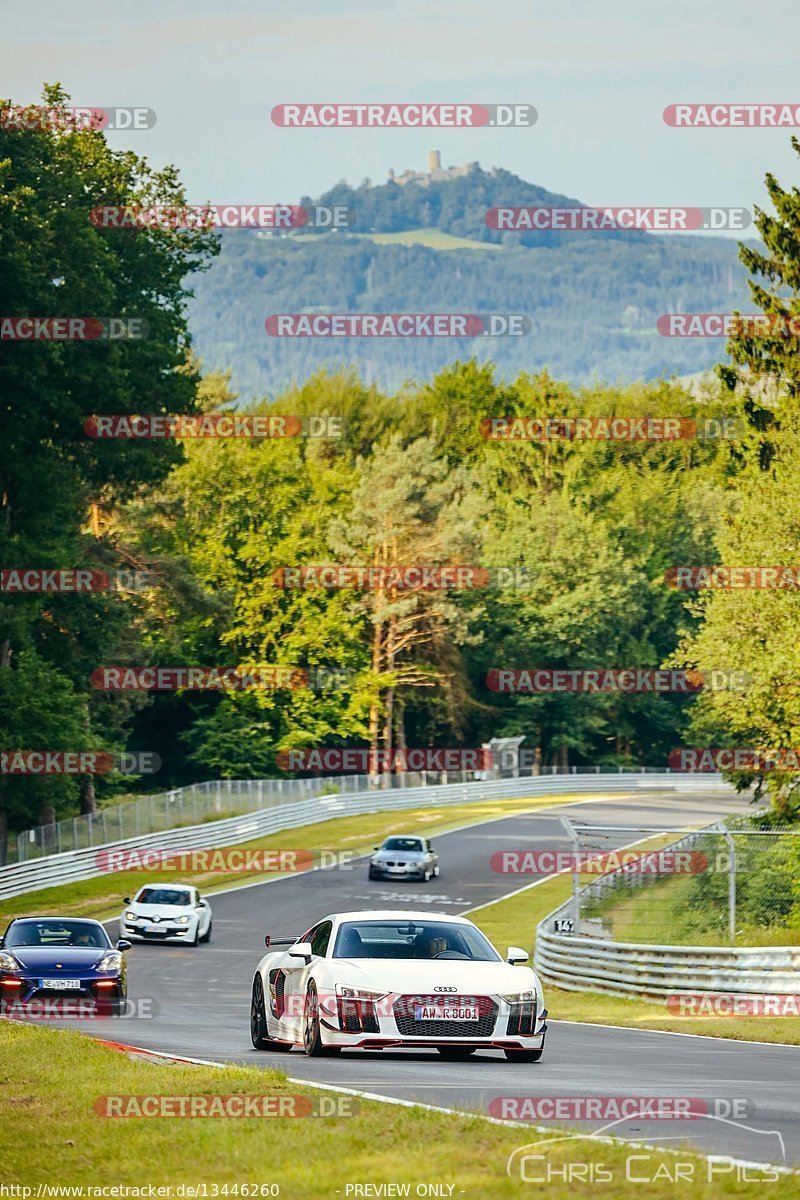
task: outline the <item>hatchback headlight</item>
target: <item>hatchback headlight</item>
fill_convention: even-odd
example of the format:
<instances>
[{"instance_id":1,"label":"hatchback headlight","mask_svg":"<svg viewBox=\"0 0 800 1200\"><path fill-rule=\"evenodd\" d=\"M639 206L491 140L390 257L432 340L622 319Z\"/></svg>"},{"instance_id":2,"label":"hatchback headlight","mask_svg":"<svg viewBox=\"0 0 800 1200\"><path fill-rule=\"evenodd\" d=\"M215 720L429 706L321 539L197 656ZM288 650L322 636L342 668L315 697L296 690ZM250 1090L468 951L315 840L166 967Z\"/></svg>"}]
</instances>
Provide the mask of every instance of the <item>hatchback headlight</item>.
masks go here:
<instances>
[{"instance_id":1,"label":"hatchback headlight","mask_svg":"<svg viewBox=\"0 0 800 1200\"><path fill-rule=\"evenodd\" d=\"M535 992L531 990L511 994L501 995L503 1000L510 1004L527 1002L532 1001L535 997Z\"/></svg>"},{"instance_id":2,"label":"hatchback headlight","mask_svg":"<svg viewBox=\"0 0 800 1200\"><path fill-rule=\"evenodd\" d=\"M190 919L188 915L184 915L177 918L178 923L183 924L188 924Z\"/></svg>"},{"instance_id":3,"label":"hatchback headlight","mask_svg":"<svg viewBox=\"0 0 800 1200\"><path fill-rule=\"evenodd\" d=\"M20 964L13 955L6 951L0 951L0 970L9 971L18 971L22 969Z\"/></svg>"},{"instance_id":4,"label":"hatchback headlight","mask_svg":"<svg viewBox=\"0 0 800 1200\"><path fill-rule=\"evenodd\" d=\"M120 970L122 962L122 957L120 953L116 952L111 952L103 956L97 964L96 969L101 972L112 973Z\"/></svg>"},{"instance_id":5,"label":"hatchback headlight","mask_svg":"<svg viewBox=\"0 0 800 1200\"><path fill-rule=\"evenodd\" d=\"M128 921L134 922L138 920L138 915L131 911L125 912L125 919Z\"/></svg>"}]
</instances>

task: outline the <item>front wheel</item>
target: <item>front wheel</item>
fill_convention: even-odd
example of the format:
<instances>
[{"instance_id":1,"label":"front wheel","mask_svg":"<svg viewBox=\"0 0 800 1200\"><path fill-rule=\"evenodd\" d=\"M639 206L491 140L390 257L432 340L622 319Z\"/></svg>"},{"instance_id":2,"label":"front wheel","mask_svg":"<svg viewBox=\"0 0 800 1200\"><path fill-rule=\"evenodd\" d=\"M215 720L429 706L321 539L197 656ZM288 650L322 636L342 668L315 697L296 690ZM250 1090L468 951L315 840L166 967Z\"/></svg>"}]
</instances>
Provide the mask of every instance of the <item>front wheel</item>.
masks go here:
<instances>
[{"instance_id":1,"label":"front wheel","mask_svg":"<svg viewBox=\"0 0 800 1200\"><path fill-rule=\"evenodd\" d=\"M445 1059L451 1061L456 1061L465 1060L475 1053L476 1047L446 1046L436 1047L440 1055Z\"/></svg>"},{"instance_id":2,"label":"front wheel","mask_svg":"<svg viewBox=\"0 0 800 1200\"><path fill-rule=\"evenodd\" d=\"M213 919L210 919L207 931L199 938L200 942L205 943L210 942L213 925Z\"/></svg>"},{"instance_id":3,"label":"front wheel","mask_svg":"<svg viewBox=\"0 0 800 1200\"><path fill-rule=\"evenodd\" d=\"M506 1059L511 1062L526 1063L530 1063L539 1061L543 1054L543 1047L539 1049L528 1050L524 1049L519 1050L513 1049L506 1049L504 1052Z\"/></svg>"},{"instance_id":4,"label":"front wheel","mask_svg":"<svg viewBox=\"0 0 800 1200\"><path fill-rule=\"evenodd\" d=\"M290 1044L273 1041L269 1036L268 1032L263 985L260 975L256 975L253 982L250 1017L251 1041L256 1050L270 1050L278 1052L285 1052L291 1049Z\"/></svg>"},{"instance_id":5,"label":"front wheel","mask_svg":"<svg viewBox=\"0 0 800 1200\"><path fill-rule=\"evenodd\" d=\"M322 1042L319 998L315 983L312 979L309 983L306 995L306 1002L303 1026L303 1043L306 1054L311 1057L322 1056L330 1056L339 1053L341 1048L337 1046L327 1046Z\"/></svg>"}]
</instances>

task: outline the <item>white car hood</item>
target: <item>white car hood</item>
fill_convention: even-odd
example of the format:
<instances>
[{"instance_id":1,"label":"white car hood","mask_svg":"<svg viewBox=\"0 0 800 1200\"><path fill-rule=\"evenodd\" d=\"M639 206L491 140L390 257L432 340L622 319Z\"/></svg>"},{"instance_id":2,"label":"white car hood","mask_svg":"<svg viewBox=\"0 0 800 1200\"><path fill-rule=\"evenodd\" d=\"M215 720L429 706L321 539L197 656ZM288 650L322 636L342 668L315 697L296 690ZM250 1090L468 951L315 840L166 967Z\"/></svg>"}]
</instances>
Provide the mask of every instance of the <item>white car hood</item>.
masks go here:
<instances>
[{"instance_id":1,"label":"white car hood","mask_svg":"<svg viewBox=\"0 0 800 1200\"><path fill-rule=\"evenodd\" d=\"M489 962L458 960L394 960L372 959L332 959L329 965L339 983L389 992L433 994L437 988L455 988L458 993L475 994L508 994L533 989L538 983L534 972L530 967L515 966L502 962Z\"/></svg>"},{"instance_id":2,"label":"white car hood","mask_svg":"<svg viewBox=\"0 0 800 1200\"><path fill-rule=\"evenodd\" d=\"M159 917L159 922L165 922L170 921L174 923L182 916L186 916L190 918L195 915L195 909L191 906L162 905L134 903L125 907L126 912L130 911L141 917L151 920L155 917Z\"/></svg>"}]
</instances>

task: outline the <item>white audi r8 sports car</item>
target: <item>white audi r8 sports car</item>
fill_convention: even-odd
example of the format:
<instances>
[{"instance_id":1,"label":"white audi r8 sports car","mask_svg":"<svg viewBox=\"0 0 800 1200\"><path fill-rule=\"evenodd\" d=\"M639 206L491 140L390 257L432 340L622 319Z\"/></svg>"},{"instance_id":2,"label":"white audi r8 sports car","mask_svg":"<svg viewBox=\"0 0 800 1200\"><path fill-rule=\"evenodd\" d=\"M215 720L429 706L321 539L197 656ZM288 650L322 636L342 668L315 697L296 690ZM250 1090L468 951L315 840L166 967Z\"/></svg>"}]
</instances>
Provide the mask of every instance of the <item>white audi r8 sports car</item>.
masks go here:
<instances>
[{"instance_id":1,"label":"white audi r8 sports car","mask_svg":"<svg viewBox=\"0 0 800 1200\"><path fill-rule=\"evenodd\" d=\"M543 1051L547 1017L539 977L525 963L529 957L521 948L509 947L505 960L477 927L466 918L433 913L383 910L340 913L327 916L299 937L265 938L268 952L259 962L252 985L251 1036L255 1049L279 1051L301 1046L309 1056L339 1053L343 1049L432 1048L448 1059L465 1059L479 1049L500 1049L511 1062L537 1062Z\"/></svg>"},{"instance_id":2,"label":"white audi r8 sports car","mask_svg":"<svg viewBox=\"0 0 800 1200\"><path fill-rule=\"evenodd\" d=\"M145 884L132 899L124 898L125 909L120 919L121 934L126 938L141 941L180 942L195 946L199 942L209 942L212 930L212 911L208 902L201 898L196 888L189 884Z\"/></svg>"}]
</instances>

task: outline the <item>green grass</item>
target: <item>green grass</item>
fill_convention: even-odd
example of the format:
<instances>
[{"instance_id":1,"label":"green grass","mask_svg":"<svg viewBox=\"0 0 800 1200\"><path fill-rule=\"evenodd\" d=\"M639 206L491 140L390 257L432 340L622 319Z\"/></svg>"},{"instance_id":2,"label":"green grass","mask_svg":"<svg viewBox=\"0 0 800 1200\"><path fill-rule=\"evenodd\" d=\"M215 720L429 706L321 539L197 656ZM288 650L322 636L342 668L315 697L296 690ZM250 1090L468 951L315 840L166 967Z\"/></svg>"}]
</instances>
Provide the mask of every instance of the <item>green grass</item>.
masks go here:
<instances>
[{"instance_id":1,"label":"green grass","mask_svg":"<svg viewBox=\"0 0 800 1200\"><path fill-rule=\"evenodd\" d=\"M277 850L282 849L350 851L354 853L366 853L387 836L398 831L423 833L432 836L464 823L498 819L506 815L574 802L574 797L559 795L418 809L399 812L380 812L326 820L317 824L276 833L244 843L240 848ZM104 919L117 914L122 906L122 900L146 882L165 877L164 870L133 870L103 875L57 887L40 890L0 901L0 919L57 912L62 915L84 916ZM196 884L206 894L217 889L276 877L280 872L248 872L183 873L172 877Z\"/></svg>"},{"instance_id":2,"label":"green grass","mask_svg":"<svg viewBox=\"0 0 800 1200\"><path fill-rule=\"evenodd\" d=\"M232 1095L309 1098L312 1104L335 1095L293 1084L276 1070L235 1067L226 1069L146 1063L72 1032L0 1023L0 1126L3 1130L2 1181L35 1189L39 1185L128 1187L204 1185L210 1198L215 1186L278 1184L281 1197L299 1200L345 1199L348 1183L409 1183L412 1197L418 1184L452 1185L452 1196L494 1200L542 1193L522 1190L520 1180L507 1178L505 1167L509 1153L546 1137L532 1129L502 1127L469 1115L451 1115L342 1097L351 1107L351 1114L299 1119L272 1117L182 1119L178 1117L105 1118L94 1107L103 1096L147 1096ZM641 1184L625 1182L625 1157L647 1152L581 1139L557 1140L546 1153L548 1163L561 1171L569 1163L600 1162L613 1173L614 1187L603 1194L616 1198L641 1196ZM697 1182L681 1185L681 1195L702 1200L720 1197L764 1197L766 1187L751 1171L749 1183L735 1183L726 1173L708 1184L709 1164L685 1151L679 1161L694 1163ZM674 1157L653 1152L647 1165L637 1158L637 1174L658 1178L646 1188L648 1200L666 1200L674 1195ZM555 1180L546 1187L547 1200L573 1200L598 1194L596 1185ZM768 1187L768 1195L776 1200L797 1196L797 1178L782 1177Z\"/></svg>"},{"instance_id":3,"label":"green grass","mask_svg":"<svg viewBox=\"0 0 800 1200\"><path fill-rule=\"evenodd\" d=\"M743 1040L785 1043L800 1045L800 1017L740 1017L678 1016L667 1012L665 1006L655 1002L617 997L595 992L573 992L545 985L545 999L551 1018L557 1020L628 1026L633 1028L699 1034ZM539 922L571 895L571 879L567 876L559 876L508 898L474 910L469 916L503 952L509 944L530 948Z\"/></svg>"},{"instance_id":4,"label":"green grass","mask_svg":"<svg viewBox=\"0 0 800 1200\"><path fill-rule=\"evenodd\" d=\"M696 899L696 877L690 875L675 876L632 892L627 892L586 910L587 915L601 915L615 941L625 942L707 946L728 945L727 909L724 905L715 910L699 906ZM800 928L774 924L760 926L737 920L736 945L743 947L774 946L794 946L800 944ZM714 927L711 920L716 915L719 927Z\"/></svg>"},{"instance_id":5,"label":"green grass","mask_svg":"<svg viewBox=\"0 0 800 1200\"><path fill-rule=\"evenodd\" d=\"M499 244L479 241L473 239L458 237L437 229L421 228L413 230L388 233L359 234L355 236L366 238L378 244L391 245L420 245L437 250L449 250L470 249L484 251L495 251L503 249Z\"/></svg>"}]
</instances>

